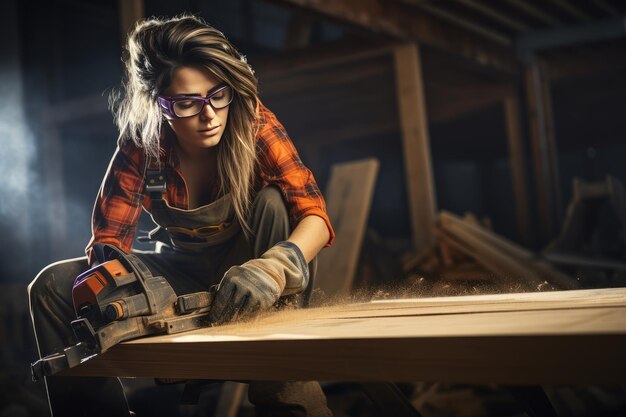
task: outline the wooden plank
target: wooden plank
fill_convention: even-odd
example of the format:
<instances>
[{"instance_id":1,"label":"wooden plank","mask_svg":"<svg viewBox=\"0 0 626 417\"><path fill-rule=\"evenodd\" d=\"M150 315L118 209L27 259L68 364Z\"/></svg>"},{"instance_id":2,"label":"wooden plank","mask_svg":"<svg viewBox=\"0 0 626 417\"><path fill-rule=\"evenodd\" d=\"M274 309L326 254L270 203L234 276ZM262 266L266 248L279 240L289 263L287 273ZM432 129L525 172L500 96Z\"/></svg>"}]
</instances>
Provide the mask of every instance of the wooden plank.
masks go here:
<instances>
[{"instance_id":1,"label":"wooden plank","mask_svg":"<svg viewBox=\"0 0 626 417\"><path fill-rule=\"evenodd\" d=\"M365 160L334 165L331 170L329 183L325 194L329 218L335 229L336 237L334 244L329 248L322 251L318 256L318 268L315 283L315 287L322 290L327 296L336 296L349 293L352 287L367 222L370 207L379 166L378 160L373 159Z\"/></svg>"},{"instance_id":2,"label":"wooden plank","mask_svg":"<svg viewBox=\"0 0 626 417\"><path fill-rule=\"evenodd\" d=\"M394 53L396 73L398 104L404 153L404 158L412 233L412 239L415 252L420 253L434 243L435 235L434 230L436 211L436 198L435 194L426 108L419 50L417 44L409 44L397 48Z\"/></svg>"},{"instance_id":3,"label":"wooden plank","mask_svg":"<svg viewBox=\"0 0 626 417\"><path fill-rule=\"evenodd\" d=\"M518 100L515 96L510 96L504 100L504 110L507 139L511 168L517 223L518 234L524 244L530 244L531 239L530 232L530 215L528 203L528 189L526 180L527 176L526 167L524 145L522 139Z\"/></svg>"},{"instance_id":4,"label":"wooden plank","mask_svg":"<svg viewBox=\"0 0 626 417\"><path fill-rule=\"evenodd\" d=\"M253 321L203 329L177 335L151 337L123 343L108 352L69 371L67 375L88 375L224 379L229 380L302 379L366 381L430 381L476 383L529 384L584 383L624 383L626 379L626 361L622 360L626 342L626 291L622 288L544 293L509 294L384 301L314 309L285 311L260 317ZM424 304L428 314L420 314L420 304Z\"/></svg>"},{"instance_id":5,"label":"wooden plank","mask_svg":"<svg viewBox=\"0 0 626 417\"><path fill-rule=\"evenodd\" d=\"M546 64L543 62L539 62L539 72L541 85L540 89L543 102L543 109L545 114L544 123L545 121L546 145L549 174L551 181L551 191L553 195L552 201L555 226L558 231L561 227L563 222L563 208L561 186L559 164L559 156L556 141L555 127L550 80L547 74Z\"/></svg>"},{"instance_id":6,"label":"wooden plank","mask_svg":"<svg viewBox=\"0 0 626 417\"><path fill-rule=\"evenodd\" d=\"M626 292L622 289L616 289L609 294L603 289L598 292L594 290L577 290L478 295L474 296L460 296L382 300L325 309L321 309L317 312L310 312L309 318L318 320L393 317L424 316L463 314L474 314L492 312L566 310L588 308L621 307L626 296Z\"/></svg>"},{"instance_id":7,"label":"wooden plank","mask_svg":"<svg viewBox=\"0 0 626 417\"><path fill-rule=\"evenodd\" d=\"M550 102L545 98L547 85L542 79L542 69L536 61L525 68L524 79L528 110L532 155L535 174L535 185L537 196L538 214L543 240L548 241L556 235L556 200L555 193L560 186L552 175L557 171L556 151L554 153L554 136L552 127L554 123L548 118L553 114L544 107Z\"/></svg>"},{"instance_id":8,"label":"wooden plank","mask_svg":"<svg viewBox=\"0 0 626 417\"><path fill-rule=\"evenodd\" d=\"M443 211L439 217L442 226L445 232L452 235L466 245L465 249L470 248L472 256L476 256L478 261L491 268L494 272L503 273L510 277L530 283L542 283L546 281L563 289L572 289L578 285L574 279L552 267L547 263L537 258L535 253L479 226L467 223L451 213Z\"/></svg>"},{"instance_id":9,"label":"wooden plank","mask_svg":"<svg viewBox=\"0 0 626 417\"><path fill-rule=\"evenodd\" d=\"M503 282L519 286L526 289L532 289L540 287L543 283L539 275L525 265L509 255L498 250L487 243L481 241L471 236L470 237L464 236L462 240L455 236L442 232L439 237L453 248L466 254L472 257L483 266L497 275L499 279Z\"/></svg>"}]
</instances>

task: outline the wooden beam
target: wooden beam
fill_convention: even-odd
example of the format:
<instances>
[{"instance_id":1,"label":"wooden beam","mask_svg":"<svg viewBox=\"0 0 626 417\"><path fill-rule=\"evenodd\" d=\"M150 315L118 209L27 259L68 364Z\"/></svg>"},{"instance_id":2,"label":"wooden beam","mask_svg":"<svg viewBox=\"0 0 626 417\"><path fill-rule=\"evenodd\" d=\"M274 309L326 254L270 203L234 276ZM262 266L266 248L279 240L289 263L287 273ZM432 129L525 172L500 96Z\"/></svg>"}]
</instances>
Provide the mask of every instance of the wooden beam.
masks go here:
<instances>
[{"instance_id":1,"label":"wooden beam","mask_svg":"<svg viewBox=\"0 0 626 417\"><path fill-rule=\"evenodd\" d=\"M430 121L436 123L448 121L472 111L500 103L515 92L512 84L506 83L476 83L459 86L455 86L442 84L436 85L431 85L427 90L429 94L427 99L428 109L428 116Z\"/></svg>"},{"instance_id":2,"label":"wooden beam","mask_svg":"<svg viewBox=\"0 0 626 417\"><path fill-rule=\"evenodd\" d=\"M379 162L375 159L368 159L360 161L348 162L334 165L331 170L329 183L325 194L329 218L335 229L336 237L333 246L322 251L319 255L318 269L314 285L328 297L339 296L345 296L351 292L360 254L379 168Z\"/></svg>"},{"instance_id":3,"label":"wooden beam","mask_svg":"<svg viewBox=\"0 0 626 417\"><path fill-rule=\"evenodd\" d=\"M436 218L436 199L432 165L428 124L419 50L417 44L409 44L397 48L394 53L395 63L398 104L404 152L404 158L412 233L412 239L415 252L420 253L432 245L435 239L434 229Z\"/></svg>"},{"instance_id":4,"label":"wooden beam","mask_svg":"<svg viewBox=\"0 0 626 417\"><path fill-rule=\"evenodd\" d=\"M267 59L262 59L252 64L260 80L264 83L270 81L280 84L285 75L291 75L302 72L307 72L322 68L352 63L372 58L378 58L383 59L393 53L394 48L398 46L398 42L380 41L373 41L366 44L360 42L356 44L352 41L338 41L320 46L312 45L306 49L289 51L282 54L277 54Z\"/></svg>"},{"instance_id":5,"label":"wooden beam","mask_svg":"<svg viewBox=\"0 0 626 417\"><path fill-rule=\"evenodd\" d=\"M459 3L478 12L487 17L516 31L525 31L529 29L526 24L503 13L493 8L493 4L489 5L479 3L474 0L455 0Z\"/></svg>"},{"instance_id":6,"label":"wooden beam","mask_svg":"<svg viewBox=\"0 0 626 417\"><path fill-rule=\"evenodd\" d=\"M491 67L509 73L517 73L516 62L509 49L504 47L501 43L486 39L464 29L447 25L410 5L380 0L348 0L335 2L323 0L274 0L277 2L297 7L326 16L342 23L359 27L368 31L392 37L396 39L416 41L442 49L461 56L481 66Z\"/></svg>"},{"instance_id":7,"label":"wooden beam","mask_svg":"<svg viewBox=\"0 0 626 417\"><path fill-rule=\"evenodd\" d=\"M125 43L129 32L134 26L136 22L144 17L144 0L118 0L118 4L120 20L120 30L122 43Z\"/></svg>"},{"instance_id":8,"label":"wooden beam","mask_svg":"<svg viewBox=\"0 0 626 417\"><path fill-rule=\"evenodd\" d=\"M626 346L626 288L592 290L391 300L274 313L247 322L207 328L181 334L145 338L123 343L65 373L71 375L241 380L309 380L380 381L431 381L464 383L549 384L623 384L626 380L626 362L622 359Z\"/></svg>"},{"instance_id":9,"label":"wooden beam","mask_svg":"<svg viewBox=\"0 0 626 417\"><path fill-rule=\"evenodd\" d=\"M551 81L572 78L584 77L606 73L614 73L626 69L626 55L622 46L618 45L598 46L591 48L586 48L581 51L579 47L571 53L566 55L560 53L554 57L543 55L542 60L546 63L547 75Z\"/></svg>"},{"instance_id":10,"label":"wooden beam","mask_svg":"<svg viewBox=\"0 0 626 417\"><path fill-rule=\"evenodd\" d=\"M557 25L559 21L539 8L535 6L531 3L526 0L503 0L510 5L543 22L547 24L552 26Z\"/></svg>"},{"instance_id":11,"label":"wooden beam","mask_svg":"<svg viewBox=\"0 0 626 417\"><path fill-rule=\"evenodd\" d=\"M446 235L451 236L466 249L465 251L489 269L497 273L504 279L515 280L522 285L529 285L533 288L546 282L551 284L560 289L572 289L578 287L578 283L571 277L555 269L548 263L539 259L535 253L503 237L499 236L483 227L464 220L450 213L444 211L439 214L441 229Z\"/></svg>"},{"instance_id":12,"label":"wooden beam","mask_svg":"<svg viewBox=\"0 0 626 417\"><path fill-rule=\"evenodd\" d=\"M529 130L531 141L532 155L535 172L535 184L542 237L545 242L554 237L560 224L561 198L556 147L554 132L549 85L545 72L545 67L537 61L525 67L524 79L529 120Z\"/></svg>"},{"instance_id":13,"label":"wooden beam","mask_svg":"<svg viewBox=\"0 0 626 417\"><path fill-rule=\"evenodd\" d=\"M445 9L433 4L414 0L404 0L409 3L431 14L461 27L467 30L477 34L496 43L506 46L509 46L513 43L509 37L502 33L474 22L468 19L464 16L453 13Z\"/></svg>"},{"instance_id":14,"label":"wooden beam","mask_svg":"<svg viewBox=\"0 0 626 417\"><path fill-rule=\"evenodd\" d=\"M536 51L579 44L622 38L626 36L626 17L621 16L613 18L559 28L549 29L524 33L517 37L516 44L518 55L527 60L529 56L532 56Z\"/></svg>"},{"instance_id":15,"label":"wooden beam","mask_svg":"<svg viewBox=\"0 0 626 417\"><path fill-rule=\"evenodd\" d=\"M515 96L510 96L504 100L504 112L506 132L511 166L517 223L518 234L523 243L529 246L531 242L530 229L531 231L530 216L528 202L528 190L526 178L527 178L524 144L522 139L520 117L520 111L518 100Z\"/></svg>"}]
</instances>

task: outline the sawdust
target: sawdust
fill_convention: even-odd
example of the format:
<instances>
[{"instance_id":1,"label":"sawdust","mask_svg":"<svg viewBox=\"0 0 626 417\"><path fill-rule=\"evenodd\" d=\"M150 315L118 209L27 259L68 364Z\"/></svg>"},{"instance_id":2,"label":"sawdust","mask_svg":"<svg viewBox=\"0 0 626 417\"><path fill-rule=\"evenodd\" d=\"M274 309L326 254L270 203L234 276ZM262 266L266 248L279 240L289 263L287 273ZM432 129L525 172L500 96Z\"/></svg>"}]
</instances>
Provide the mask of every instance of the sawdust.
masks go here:
<instances>
[{"instance_id":1,"label":"sawdust","mask_svg":"<svg viewBox=\"0 0 626 417\"><path fill-rule=\"evenodd\" d=\"M237 319L226 326L236 326L238 330L252 329L261 322L265 325L291 323L314 319L318 317L328 317L329 312L341 312L348 309L350 305L383 300L401 300L405 299L479 295L536 292L542 292L556 290L547 281L538 286L533 292L527 286L517 283L497 283L489 282L468 284L463 282L453 283L441 283L434 285L421 276L415 275L398 284L375 288L358 288L348 295L341 295L329 296L319 289L313 291L310 298L309 308L299 308L297 304L292 302L283 302L279 306L251 317L245 317Z\"/></svg>"}]
</instances>

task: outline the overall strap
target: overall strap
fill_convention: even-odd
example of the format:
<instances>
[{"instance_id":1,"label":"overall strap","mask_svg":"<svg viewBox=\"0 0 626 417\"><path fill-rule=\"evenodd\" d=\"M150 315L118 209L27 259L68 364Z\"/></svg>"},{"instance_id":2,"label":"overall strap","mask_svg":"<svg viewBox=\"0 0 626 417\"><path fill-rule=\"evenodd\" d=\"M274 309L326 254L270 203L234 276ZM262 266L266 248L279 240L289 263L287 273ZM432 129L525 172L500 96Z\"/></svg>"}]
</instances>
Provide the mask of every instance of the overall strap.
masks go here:
<instances>
[{"instance_id":1,"label":"overall strap","mask_svg":"<svg viewBox=\"0 0 626 417\"><path fill-rule=\"evenodd\" d=\"M165 203L162 195L167 192L166 183L166 178L165 171L159 167L158 162L153 159L147 164L145 171L145 188L152 202L153 207L162 207Z\"/></svg>"},{"instance_id":2,"label":"overall strap","mask_svg":"<svg viewBox=\"0 0 626 417\"><path fill-rule=\"evenodd\" d=\"M162 229L164 225L174 224L175 221L163 195L167 192L166 181L166 172L164 167L159 165L158 161L151 158L145 164L144 168L145 188L151 201L152 208L151 213L152 218L160 227L151 231L148 236L148 240L158 239L159 234L163 234L165 229Z\"/></svg>"}]
</instances>

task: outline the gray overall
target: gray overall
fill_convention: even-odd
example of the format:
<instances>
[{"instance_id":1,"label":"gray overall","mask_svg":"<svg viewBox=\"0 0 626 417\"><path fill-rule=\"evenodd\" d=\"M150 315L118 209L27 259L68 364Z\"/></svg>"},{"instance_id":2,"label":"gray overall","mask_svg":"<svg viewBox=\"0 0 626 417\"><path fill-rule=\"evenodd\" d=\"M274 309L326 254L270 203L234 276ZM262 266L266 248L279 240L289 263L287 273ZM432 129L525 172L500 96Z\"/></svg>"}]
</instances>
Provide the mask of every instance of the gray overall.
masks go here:
<instances>
[{"instance_id":1,"label":"gray overall","mask_svg":"<svg viewBox=\"0 0 626 417\"><path fill-rule=\"evenodd\" d=\"M235 217L229 195L223 196L212 203L192 210L184 210L171 207L162 197L165 188L164 177L161 173L148 170L146 177L152 203L151 215L159 227L150 233L151 238L159 241L156 252L135 252L154 273L164 276L178 295L205 290L219 282L227 269L258 257L278 242L287 239L290 231L286 207L279 191L272 187L263 188L257 195L250 211L249 224L253 233L250 239L246 237ZM32 320L40 356L45 356L77 342L68 324L75 318L71 295L74 278L88 268L86 257L53 263L42 270L28 288ZM122 386L117 378L83 377L48 377L45 382L53 417L95 416L128 416L129 412ZM258 416L332 416L318 382L282 382L254 381L249 384L249 401L254 404Z\"/></svg>"}]
</instances>

